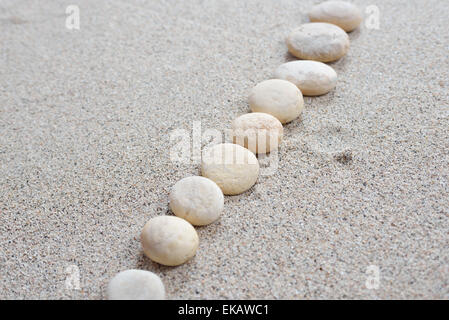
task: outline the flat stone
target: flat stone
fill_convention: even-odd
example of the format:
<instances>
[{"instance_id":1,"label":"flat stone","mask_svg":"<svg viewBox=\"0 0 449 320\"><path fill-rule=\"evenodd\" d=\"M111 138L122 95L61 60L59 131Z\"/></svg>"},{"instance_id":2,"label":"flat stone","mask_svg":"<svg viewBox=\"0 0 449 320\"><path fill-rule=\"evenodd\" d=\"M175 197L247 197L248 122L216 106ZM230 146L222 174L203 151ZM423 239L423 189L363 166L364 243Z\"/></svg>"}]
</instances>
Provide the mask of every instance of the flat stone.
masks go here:
<instances>
[{"instance_id":1,"label":"flat stone","mask_svg":"<svg viewBox=\"0 0 449 320\"><path fill-rule=\"evenodd\" d=\"M254 113L245 114L235 119L232 124L233 142L238 144L248 149L254 153L263 154L268 153L272 150L276 150L281 142L283 135L283 128L281 122L275 117L266 113L252 112Z\"/></svg>"},{"instance_id":2,"label":"flat stone","mask_svg":"<svg viewBox=\"0 0 449 320\"><path fill-rule=\"evenodd\" d=\"M244 192L251 188L256 183L259 173L259 164L255 155L247 149L239 145L230 143L223 143L208 148L204 151L202 159L202 175L214 181L221 189L225 195L236 195Z\"/></svg>"},{"instance_id":3,"label":"flat stone","mask_svg":"<svg viewBox=\"0 0 449 320\"><path fill-rule=\"evenodd\" d=\"M191 176L182 179L175 184L169 196L171 209L175 215L186 220L192 224L200 226L209 224L215 221L219 218L224 206L224 197L223 193L216 183L207 178L199 176Z\"/></svg>"},{"instance_id":4,"label":"flat stone","mask_svg":"<svg viewBox=\"0 0 449 320\"><path fill-rule=\"evenodd\" d=\"M274 74L276 78L289 81L296 85L301 91L303 95L312 96L323 95L334 89L337 83L337 74L333 68L321 62L309 60L300 60L296 61L293 61L283 64L277 68Z\"/></svg>"},{"instance_id":5,"label":"flat stone","mask_svg":"<svg viewBox=\"0 0 449 320\"><path fill-rule=\"evenodd\" d=\"M150 271L130 269L130 270L122 271L113 277L110 281L107 288L107 296L109 300L161 300L165 299L165 288L159 276Z\"/></svg>"},{"instance_id":6,"label":"flat stone","mask_svg":"<svg viewBox=\"0 0 449 320\"><path fill-rule=\"evenodd\" d=\"M362 14L359 8L353 4L345 1L326 1L320 4L313 6L308 15L311 22L324 22L334 24L338 26L347 32L352 31L358 27L362 21Z\"/></svg>"},{"instance_id":7,"label":"flat stone","mask_svg":"<svg viewBox=\"0 0 449 320\"><path fill-rule=\"evenodd\" d=\"M169 266L176 266L184 263L192 258L195 254L199 244L199 239L196 231L190 223L183 219L173 216L159 216L149 220L145 225L141 234L141 242L145 255L155 262Z\"/></svg>"},{"instance_id":8,"label":"flat stone","mask_svg":"<svg viewBox=\"0 0 449 320\"><path fill-rule=\"evenodd\" d=\"M259 83L252 89L249 98L249 106L253 112L258 112L267 113L277 118L282 123L287 123L297 118L302 112L304 107L304 103L302 93L295 85L288 81L277 79L270 79Z\"/></svg>"},{"instance_id":9,"label":"flat stone","mask_svg":"<svg viewBox=\"0 0 449 320\"><path fill-rule=\"evenodd\" d=\"M334 24L316 22L304 24L292 31L286 40L289 52L296 57L305 60L312 60L324 62L329 62L337 60L344 56L349 49L350 44L348 35L344 30Z\"/></svg>"}]
</instances>

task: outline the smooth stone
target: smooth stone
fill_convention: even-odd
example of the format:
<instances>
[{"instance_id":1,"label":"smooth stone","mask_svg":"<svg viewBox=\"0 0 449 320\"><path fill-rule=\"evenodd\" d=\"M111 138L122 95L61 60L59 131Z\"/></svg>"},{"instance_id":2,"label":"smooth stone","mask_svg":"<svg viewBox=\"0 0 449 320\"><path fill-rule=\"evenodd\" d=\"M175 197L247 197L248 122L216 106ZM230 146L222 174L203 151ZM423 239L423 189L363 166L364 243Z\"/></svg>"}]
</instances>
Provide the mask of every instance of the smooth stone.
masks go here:
<instances>
[{"instance_id":1,"label":"smooth stone","mask_svg":"<svg viewBox=\"0 0 449 320\"><path fill-rule=\"evenodd\" d=\"M122 271L114 276L110 281L107 288L107 296L109 300L161 300L165 299L165 289L160 277L152 272L143 270L136 270L132 269L130 270Z\"/></svg>"},{"instance_id":2,"label":"smooth stone","mask_svg":"<svg viewBox=\"0 0 449 320\"><path fill-rule=\"evenodd\" d=\"M191 224L185 220L174 216L159 216L149 220L145 225L141 234L141 242L145 255L155 262L169 266L176 266L184 263L194 257L199 244L198 234Z\"/></svg>"},{"instance_id":3,"label":"smooth stone","mask_svg":"<svg viewBox=\"0 0 449 320\"><path fill-rule=\"evenodd\" d=\"M347 32L352 31L358 27L362 21L362 14L358 7L351 3L343 1L327 1L314 6L310 11L308 15L311 22L325 22L337 25L338 26Z\"/></svg>"},{"instance_id":4,"label":"smooth stone","mask_svg":"<svg viewBox=\"0 0 449 320\"><path fill-rule=\"evenodd\" d=\"M342 29L334 24L314 22L301 25L301 26L291 32L286 41L290 53L298 58L306 60L312 60L324 62L328 62L337 60L344 56L349 49L350 44L348 34Z\"/></svg>"},{"instance_id":5,"label":"smooth stone","mask_svg":"<svg viewBox=\"0 0 449 320\"><path fill-rule=\"evenodd\" d=\"M202 175L214 181L221 189L225 195L236 195L244 192L251 188L256 183L259 173L259 164L255 155L247 149L239 145L230 143L223 143L208 148L203 152L202 163Z\"/></svg>"},{"instance_id":6,"label":"smooth stone","mask_svg":"<svg viewBox=\"0 0 449 320\"><path fill-rule=\"evenodd\" d=\"M175 184L169 196L171 209L175 215L186 220L194 225L200 226L209 224L215 221L219 218L224 206L224 197L223 193L216 183L207 178L199 176L191 176L182 179Z\"/></svg>"},{"instance_id":7,"label":"smooth stone","mask_svg":"<svg viewBox=\"0 0 449 320\"><path fill-rule=\"evenodd\" d=\"M267 113L277 118L282 123L287 123L297 118L302 113L304 106L304 100L301 92L295 85L288 81L277 79L270 79L259 83L252 89L249 98L249 105L252 112L258 112Z\"/></svg>"},{"instance_id":8,"label":"smooth stone","mask_svg":"<svg viewBox=\"0 0 449 320\"><path fill-rule=\"evenodd\" d=\"M233 142L242 146L257 154L264 154L277 149L282 140L283 134L283 128L281 122L271 114L255 112L251 113L245 114L235 119L232 124Z\"/></svg>"},{"instance_id":9,"label":"smooth stone","mask_svg":"<svg viewBox=\"0 0 449 320\"><path fill-rule=\"evenodd\" d=\"M285 63L278 67L273 75L277 78L289 81L298 87L305 96L313 96L322 95L327 93L336 87L337 81L337 74L333 68L321 62L309 60L298 60Z\"/></svg>"}]
</instances>

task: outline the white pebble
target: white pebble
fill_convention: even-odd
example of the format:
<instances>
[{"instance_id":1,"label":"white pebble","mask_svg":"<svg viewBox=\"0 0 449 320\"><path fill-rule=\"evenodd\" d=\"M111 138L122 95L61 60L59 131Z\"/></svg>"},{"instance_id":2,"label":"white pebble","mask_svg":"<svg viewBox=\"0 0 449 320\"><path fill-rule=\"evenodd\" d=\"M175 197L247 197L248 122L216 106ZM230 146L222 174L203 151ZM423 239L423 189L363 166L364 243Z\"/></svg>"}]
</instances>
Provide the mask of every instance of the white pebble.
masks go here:
<instances>
[{"instance_id":1,"label":"white pebble","mask_svg":"<svg viewBox=\"0 0 449 320\"><path fill-rule=\"evenodd\" d=\"M327 23L319 23L317 22L304 24L291 32L286 41L290 53L298 58L306 60L314 60L324 62L328 62L337 60L344 56L349 49L349 38L346 32L338 26Z\"/></svg>"},{"instance_id":2,"label":"white pebble","mask_svg":"<svg viewBox=\"0 0 449 320\"><path fill-rule=\"evenodd\" d=\"M315 96L325 94L334 89L337 83L337 74L333 68L321 62L308 60L298 60L282 64L275 72L274 76L279 79L283 79L291 82L297 86L305 96Z\"/></svg>"},{"instance_id":3,"label":"white pebble","mask_svg":"<svg viewBox=\"0 0 449 320\"><path fill-rule=\"evenodd\" d=\"M242 193L249 189L256 183L259 172L259 164L257 159L252 152L239 145L229 143L225 143L212 146L206 149L203 154L202 161L202 175L214 181L221 189L225 195L234 195Z\"/></svg>"},{"instance_id":4,"label":"white pebble","mask_svg":"<svg viewBox=\"0 0 449 320\"><path fill-rule=\"evenodd\" d=\"M245 147L254 153L263 154L268 153L272 150L277 150L278 146L282 140L283 132L283 127L279 120L270 114L255 112L251 113L245 114L235 119L232 124L233 142Z\"/></svg>"},{"instance_id":5,"label":"white pebble","mask_svg":"<svg viewBox=\"0 0 449 320\"><path fill-rule=\"evenodd\" d=\"M327 1L312 7L309 13L309 18L311 22L325 22L337 25L347 32L349 32L357 28L360 24L362 20L362 14L360 10L353 4L348 2L342 1Z\"/></svg>"},{"instance_id":6,"label":"white pebble","mask_svg":"<svg viewBox=\"0 0 449 320\"><path fill-rule=\"evenodd\" d=\"M107 288L107 296L109 300L161 300L165 299L165 289L160 277L150 271L140 270L135 270L131 269L131 270L122 271L116 275L111 279Z\"/></svg>"},{"instance_id":7,"label":"white pebble","mask_svg":"<svg viewBox=\"0 0 449 320\"><path fill-rule=\"evenodd\" d=\"M278 119L282 123L287 123L297 118L301 113L303 111L304 105L303 97L301 92L295 85L288 81L277 79L269 79L271 80L266 80L256 85L252 90L249 97L249 105L252 111L266 113L270 114Z\"/></svg>"},{"instance_id":8,"label":"white pebble","mask_svg":"<svg viewBox=\"0 0 449 320\"><path fill-rule=\"evenodd\" d=\"M141 241L144 252L150 259L161 264L169 266L176 266L184 263L192 258L195 254L199 244L199 239L196 231L190 223L183 219L173 216L159 216L149 220L145 225L141 234Z\"/></svg>"},{"instance_id":9,"label":"white pebble","mask_svg":"<svg viewBox=\"0 0 449 320\"><path fill-rule=\"evenodd\" d=\"M216 183L207 178L198 176L193 176L182 179L175 184L169 196L171 209L175 215L186 220L192 224L200 226L209 224L215 221L219 218L224 206L224 198L223 193Z\"/></svg>"}]
</instances>

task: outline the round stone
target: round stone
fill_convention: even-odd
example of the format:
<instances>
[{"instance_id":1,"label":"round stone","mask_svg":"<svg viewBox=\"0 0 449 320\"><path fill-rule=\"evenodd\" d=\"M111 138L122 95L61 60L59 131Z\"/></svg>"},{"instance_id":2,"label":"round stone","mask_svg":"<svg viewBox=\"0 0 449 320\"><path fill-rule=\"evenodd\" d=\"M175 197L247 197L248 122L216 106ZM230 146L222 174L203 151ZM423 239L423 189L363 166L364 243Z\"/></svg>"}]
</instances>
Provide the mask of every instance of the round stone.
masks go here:
<instances>
[{"instance_id":1,"label":"round stone","mask_svg":"<svg viewBox=\"0 0 449 320\"><path fill-rule=\"evenodd\" d=\"M141 241L144 252L150 259L158 263L169 266L176 266L184 263L192 258L195 254L199 244L199 239L197 233L191 224L185 220L174 216L159 216L149 220L145 225L141 234Z\"/></svg>"},{"instance_id":2,"label":"round stone","mask_svg":"<svg viewBox=\"0 0 449 320\"><path fill-rule=\"evenodd\" d=\"M299 88L303 94L307 96L315 96L325 94L335 88L337 81L337 74L333 68L321 62L308 60L298 60L282 64L275 72L274 76L279 79L283 79L291 82Z\"/></svg>"},{"instance_id":3,"label":"round stone","mask_svg":"<svg viewBox=\"0 0 449 320\"><path fill-rule=\"evenodd\" d=\"M304 24L291 32L286 41L290 53L298 58L306 60L314 60L324 62L328 62L337 60L344 56L349 49L349 38L346 32L338 26L332 24L315 22Z\"/></svg>"},{"instance_id":4,"label":"round stone","mask_svg":"<svg viewBox=\"0 0 449 320\"><path fill-rule=\"evenodd\" d=\"M113 277L110 281L107 288L107 296L109 300L161 300L165 299L165 289L160 277L150 271L140 270L135 270L131 269L131 270L122 271Z\"/></svg>"},{"instance_id":5,"label":"round stone","mask_svg":"<svg viewBox=\"0 0 449 320\"><path fill-rule=\"evenodd\" d=\"M283 133L283 128L281 122L271 114L255 112L251 113L245 114L235 119L232 124L233 142L245 147L254 153L263 154L268 153L272 150L277 150L278 147L282 139Z\"/></svg>"},{"instance_id":6,"label":"round stone","mask_svg":"<svg viewBox=\"0 0 449 320\"><path fill-rule=\"evenodd\" d=\"M301 92L295 85L288 81L277 79L269 79L271 80L266 80L256 85L252 90L249 97L249 106L253 112L258 112L267 113L277 118L282 123L287 123L297 118L301 113L303 111L304 105L303 97Z\"/></svg>"},{"instance_id":7,"label":"round stone","mask_svg":"<svg viewBox=\"0 0 449 320\"><path fill-rule=\"evenodd\" d=\"M199 176L193 176L191 177L187 177L177 182L174 186L169 196L171 209L175 215L186 220L192 224L200 226L209 224L215 221L219 218L224 206L224 197L223 193L216 183L207 178Z\"/></svg>"},{"instance_id":8,"label":"round stone","mask_svg":"<svg viewBox=\"0 0 449 320\"><path fill-rule=\"evenodd\" d=\"M309 18L311 22L325 22L337 25L344 30L348 32L352 31L358 27L362 21L362 14L358 7L351 3L343 1L327 1L314 6L309 13Z\"/></svg>"},{"instance_id":9,"label":"round stone","mask_svg":"<svg viewBox=\"0 0 449 320\"><path fill-rule=\"evenodd\" d=\"M242 193L251 188L256 182L259 172L259 164L255 155L250 151L242 146L230 143L223 143L207 148L204 152L202 158L202 175L214 181L221 189L225 195L234 195Z\"/></svg>"}]
</instances>

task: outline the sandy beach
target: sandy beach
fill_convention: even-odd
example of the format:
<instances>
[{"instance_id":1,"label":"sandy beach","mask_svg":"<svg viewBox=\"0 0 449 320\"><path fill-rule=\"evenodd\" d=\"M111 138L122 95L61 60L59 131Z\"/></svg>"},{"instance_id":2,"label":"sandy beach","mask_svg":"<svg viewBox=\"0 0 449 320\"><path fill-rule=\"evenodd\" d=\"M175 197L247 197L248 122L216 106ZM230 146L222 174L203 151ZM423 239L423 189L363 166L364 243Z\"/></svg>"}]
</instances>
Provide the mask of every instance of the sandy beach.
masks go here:
<instances>
[{"instance_id":1,"label":"sandy beach","mask_svg":"<svg viewBox=\"0 0 449 320\"><path fill-rule=\"evenodd\" d=\"M194 259L178 267L163 267L144 257L139 238L143 225L152 217L171 213L167 201L172 186L182 178L201 173L197 159L182 163L172 161L171 151L176 142L169 138L178 129L194 136L194 128L228 130L233 119L250 111L247 102L249 90L261 81L271 78L278 65L296 59L288 53L284 38L294 28L307 21L307 10L319 0L218 1L73 0L69 3L79 7L80 29L67 29L67 2L51 1L2 0L0 10L0 299L104 299L106 284L117 272L128 269L147 269L161 276L170 299L449 299L449 12L447 2L437 0L354 0L368 20L367 7L379 9L379 29L363 25L349 34L351 45L348 55L331 64L338 74L337 87L327 95L304 98L305 108L302 117L284 126L284 140L278 153L278 165L272 174L261 175L254 187L241 195L225 197L225 209L219 222L197 229L201 243ZM375 288L366 281L377 275Z\"/></svg>"}]
</instances>

